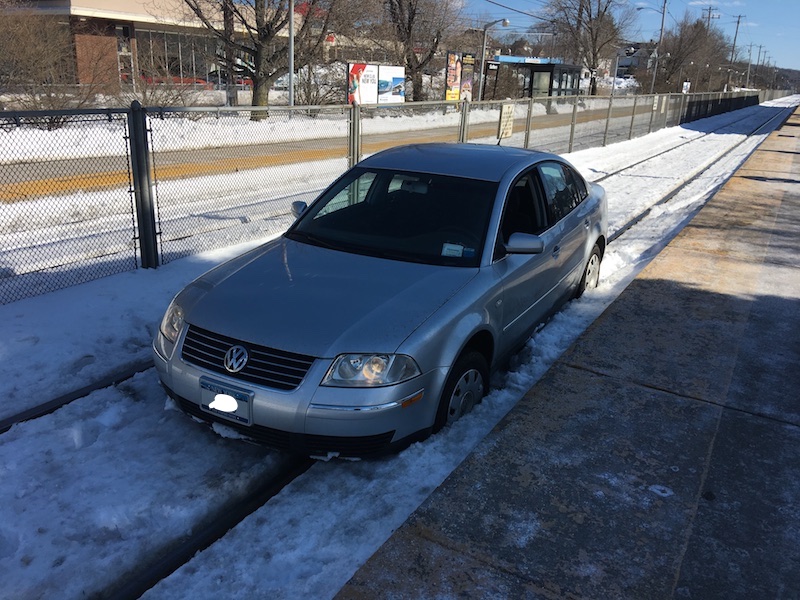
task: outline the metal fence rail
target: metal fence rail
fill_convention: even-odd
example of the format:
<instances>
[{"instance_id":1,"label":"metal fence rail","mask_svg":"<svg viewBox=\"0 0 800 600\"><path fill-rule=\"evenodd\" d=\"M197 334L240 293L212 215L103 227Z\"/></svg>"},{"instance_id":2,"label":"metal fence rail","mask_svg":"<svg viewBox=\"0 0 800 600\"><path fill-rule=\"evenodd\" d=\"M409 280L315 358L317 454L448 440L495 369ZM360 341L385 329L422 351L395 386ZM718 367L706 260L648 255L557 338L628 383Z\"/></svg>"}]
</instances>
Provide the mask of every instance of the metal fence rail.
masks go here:
<instances>
[{"instance_id":1,"label":"metal fence rail","mask_svg":"<svg viewBox=\"0 0 800 600\"><path fill-rule=\"evenodd\" d=\"M280 233L290 222L289 211L292 200L312 200L328 183L367 154L400 144L431 141L495 143L501 105L514 103L513 135L502 144L561 153L610 144L678 124L784 96L789 92L772 91L652 96L536 98L502 102L426 102L397 105L242 108L143 108L135 102L129 109L0 113L0 304L140 267L155 267L186 255Z\"/></svg>"}]
</instances>

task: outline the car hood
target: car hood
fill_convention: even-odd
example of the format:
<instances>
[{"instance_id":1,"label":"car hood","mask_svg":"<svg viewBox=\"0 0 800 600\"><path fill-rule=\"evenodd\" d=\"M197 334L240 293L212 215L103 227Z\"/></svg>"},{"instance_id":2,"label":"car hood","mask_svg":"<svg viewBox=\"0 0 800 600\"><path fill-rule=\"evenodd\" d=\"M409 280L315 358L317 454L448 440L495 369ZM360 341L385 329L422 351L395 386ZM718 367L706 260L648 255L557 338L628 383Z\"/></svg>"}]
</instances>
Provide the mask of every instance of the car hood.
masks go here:
<instances>
[{"instance_id":1,"label":"car hood","mask_svg":"<svg viewBox=\"0 0 800 600\"><path fill-rule=\"evenodd\" d=\"M336 251L281 238L276 241L219 267L193 284L205 290L201 298L187 310L186 320L191 324L243 341L318 357L331 357L344 352L393 352L422 323L477 274L477 269L427 265L390 260Z\"/></svg>"}]
</instances>

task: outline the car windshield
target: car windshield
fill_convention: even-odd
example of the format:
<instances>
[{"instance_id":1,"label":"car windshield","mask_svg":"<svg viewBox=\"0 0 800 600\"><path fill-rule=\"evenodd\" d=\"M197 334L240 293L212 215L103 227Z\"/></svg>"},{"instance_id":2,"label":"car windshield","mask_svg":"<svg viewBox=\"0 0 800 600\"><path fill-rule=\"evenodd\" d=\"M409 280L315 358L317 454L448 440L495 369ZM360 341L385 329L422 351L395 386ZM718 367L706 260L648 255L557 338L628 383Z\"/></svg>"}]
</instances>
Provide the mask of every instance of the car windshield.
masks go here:
<instances>
[{"instance_id":1,"label":"car windshield","mask_svg":"<svg viewBox=\"0 0 800 600\"><path fill-rule=\"evenodd\" d=\"M311 207L286 234L290 239L344 251L391 259L439 265L474 267L479 265L493 203L498 183L449 176L397 171L354 168Z\"/></svg>"}]
</instances>

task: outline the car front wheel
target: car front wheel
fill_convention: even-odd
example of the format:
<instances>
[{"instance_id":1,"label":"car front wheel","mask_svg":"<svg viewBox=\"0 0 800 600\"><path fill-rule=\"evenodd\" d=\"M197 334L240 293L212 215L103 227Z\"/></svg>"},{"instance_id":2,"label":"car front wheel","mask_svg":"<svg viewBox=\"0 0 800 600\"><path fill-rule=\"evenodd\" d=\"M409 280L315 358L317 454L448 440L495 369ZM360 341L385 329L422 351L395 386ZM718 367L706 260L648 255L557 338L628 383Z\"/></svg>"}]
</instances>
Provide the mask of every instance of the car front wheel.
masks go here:
<instances>
[{"instance_id":1,"label":"car front wheel","mask_svg":"<svg viewBox=\"0 0 800 600\"><path fill-rule=\"evenodd\" d=\"M595 244L588 260L582 277L575 294L575 297L578 298L583 294L586 289L591 289L596 288L599 282L599 276L601 260L601 253L598 245Z\"/></svg>"},{"instance_id":2,"label":"car front wheel","mask_svg":"<svg viewBox=\"0 0 800 600\"><path fill-rule=\"evenodd\" d=\"M489 374L486 360L482 354L476 351L469 351L461 356L456 362L447 378L439 404L433 431L437 432L445 426L454 422L464 415L471 411L474 406L481 401L488 388Z\"/></svg>"}]
</instances>

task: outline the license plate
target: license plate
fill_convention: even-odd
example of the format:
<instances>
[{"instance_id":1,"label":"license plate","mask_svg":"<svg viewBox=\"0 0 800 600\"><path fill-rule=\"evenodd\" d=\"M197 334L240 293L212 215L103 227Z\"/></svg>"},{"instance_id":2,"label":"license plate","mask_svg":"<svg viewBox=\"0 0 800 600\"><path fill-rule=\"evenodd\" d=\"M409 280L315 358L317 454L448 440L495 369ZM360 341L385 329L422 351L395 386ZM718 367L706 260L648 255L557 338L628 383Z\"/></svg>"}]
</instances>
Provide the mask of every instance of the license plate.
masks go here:
<instances>
[{"instance_id":1,"label":"license plate","mask_svg":"<svg viewBox=\"0 0 800 600\"><path fill-rule=\"evenodd\" d=\"M252 424L252 405L253 393L248 390L236 387L207 378L203 376L200 380L201 394L201 406L202 410L238 423L248 425ZM234 399L236 405L234 410L219 410L211 406L220 394Z\"/></svg>"}]
</instances>

